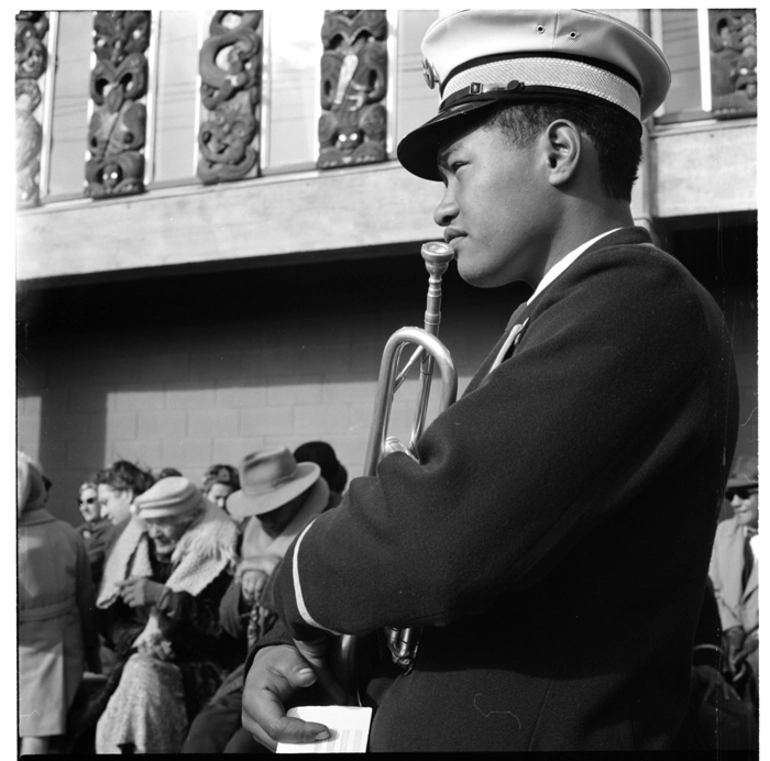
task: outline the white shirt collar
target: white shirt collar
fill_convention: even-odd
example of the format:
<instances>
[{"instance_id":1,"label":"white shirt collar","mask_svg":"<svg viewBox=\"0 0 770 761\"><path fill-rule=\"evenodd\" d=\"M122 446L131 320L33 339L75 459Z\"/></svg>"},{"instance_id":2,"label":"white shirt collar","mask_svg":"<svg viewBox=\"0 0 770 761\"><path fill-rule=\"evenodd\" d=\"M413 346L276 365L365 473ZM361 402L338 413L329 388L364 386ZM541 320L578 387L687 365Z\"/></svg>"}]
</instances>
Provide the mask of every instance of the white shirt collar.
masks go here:
<instances>
[{"instance_id":1,"label":"white shirt collar","mask_svg":"<svg viewBox=\"0 0 770 761\"><path fill-rule=\"evenodd\" d=\"M527 302L528 305L552 282L561 274L586 250L598 240L622 228L614 228L591 239L578 247L568 254L548 271L539 284L537 288ZM524 329L529 319L522 323L513 326L491 367L489 373L498 368L512 345Z\"/></svg>"},{"instance_id":2,"label":"white shirt collar","mask_svg":"<svg viewBox=\"0 0 770 761\"><path fill-rule=\"evenodd\" d=\"M529 304L552 282L572 264L573 264L580 255L596 242L602 238L622 228L619 227L600 234L579 246L550 268L540 282L532 295L526 303Z\"/></svg>"}]
</instances>

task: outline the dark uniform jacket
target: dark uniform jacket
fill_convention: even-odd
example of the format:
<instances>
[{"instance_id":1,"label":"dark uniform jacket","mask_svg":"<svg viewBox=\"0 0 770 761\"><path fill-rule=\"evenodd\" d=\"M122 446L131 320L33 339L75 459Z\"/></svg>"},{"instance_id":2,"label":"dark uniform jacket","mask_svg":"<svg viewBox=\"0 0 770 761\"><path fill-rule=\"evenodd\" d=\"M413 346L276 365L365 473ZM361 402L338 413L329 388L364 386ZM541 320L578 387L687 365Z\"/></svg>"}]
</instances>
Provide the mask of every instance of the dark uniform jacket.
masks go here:
<instances>
[{"instance_id":1,"label":"dark uniform jacket","mask_svg":"<svg viewBox=\"0 0 770 761\"><path fill-rule=\"evenodd\" d=\"M277 608L290 637L315 639L318 628L360 634L382 626L425 626L413 672L397 677L381 697L373 718L371 750L525 750L662 749L670 746L685 715L693 644L719 508L737 434L737 382L723 315L712 298L676 260L651 245L643 229L622 229L595 243L529 305L515 322L528 320L510 358L486 377L503 336L462 397L428 428L419 443L420 465L400 453L383 459L377 477L354 479L340 507L319 517L290 549L276 581Z\"/></svg>"}]
</instances>

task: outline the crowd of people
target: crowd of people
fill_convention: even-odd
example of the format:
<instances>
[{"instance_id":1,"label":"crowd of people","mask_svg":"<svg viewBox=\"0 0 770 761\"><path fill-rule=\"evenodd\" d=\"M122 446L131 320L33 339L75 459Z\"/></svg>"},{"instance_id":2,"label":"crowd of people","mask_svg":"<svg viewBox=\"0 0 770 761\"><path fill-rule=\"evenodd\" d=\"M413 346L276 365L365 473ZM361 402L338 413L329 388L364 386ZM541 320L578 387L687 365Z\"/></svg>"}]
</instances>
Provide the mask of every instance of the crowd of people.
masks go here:
<instances>
[{"instance_id":1,"label":"crowd of people","mask_svg":"<svg viewBox=\"0 0 770 761\"><path fill-rule=\"evenodd\" d=\"M313 518L339 504L348 476L329 444L311 441L293 451L279 448L248 454L237 467L218 463L207 470L198 486L182 474L158 477L128 461L117 461L80 487L78 497L84 522L76 528L53 517L45 507L47 490L40 465L23 453L18 454L19 553L19 729L20 753L71 752L241 753L266 751L241 724L246 654L278 621L271 584L288 547ZM725 494L734 514L718 525L701 617L694 644L691 709L683 731L694 748L709 744L708 733L717 732L725 748L758 746L758 471L756 458L739 457L731 471ZM84 674L98 675L87 694L75 700Z\"/></svg>"},{"instance_id":2,"label":"crowd of people","mask_svg":"<svg viewBox=\"0 0 770 761\"><path fill-rule=\"evenodd\" d=\"M21 753L189 753L254 751L261 748L241 726L241 700L246 652L277 620L269 584L289 544L314 517L338 504L348 476L328 442L312 441L293 451L279 447L249 454L237 466L216 463L195 481L173 468L156 473L125 460L115 462L81 485L77 497L84 522L76 528L55 518L45 507L47 494L42 467L22 452L18 453L19 555L19 736Z\"/></svg>"}]
</instances>

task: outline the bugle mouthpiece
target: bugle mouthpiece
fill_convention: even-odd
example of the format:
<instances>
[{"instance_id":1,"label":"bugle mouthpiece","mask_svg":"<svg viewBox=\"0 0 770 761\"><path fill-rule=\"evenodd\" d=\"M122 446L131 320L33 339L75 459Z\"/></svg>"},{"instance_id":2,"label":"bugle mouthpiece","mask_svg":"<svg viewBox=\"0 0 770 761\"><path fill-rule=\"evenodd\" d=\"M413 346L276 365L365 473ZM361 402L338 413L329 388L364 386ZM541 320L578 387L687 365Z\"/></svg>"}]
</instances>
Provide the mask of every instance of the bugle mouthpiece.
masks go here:
<instances>
[{"instance_id":1,"label":"bugle mouthpiece","mask_svg":"<svg viewBox=\"0 0 770 761\"><path fill-rule=\"evenodd\" d=\"M450 245L442 241L431 241L423 244L421 248L421 255L427 265L437 266L446 268L454 257L454 252Z\"/></svg>"}]
</instances>

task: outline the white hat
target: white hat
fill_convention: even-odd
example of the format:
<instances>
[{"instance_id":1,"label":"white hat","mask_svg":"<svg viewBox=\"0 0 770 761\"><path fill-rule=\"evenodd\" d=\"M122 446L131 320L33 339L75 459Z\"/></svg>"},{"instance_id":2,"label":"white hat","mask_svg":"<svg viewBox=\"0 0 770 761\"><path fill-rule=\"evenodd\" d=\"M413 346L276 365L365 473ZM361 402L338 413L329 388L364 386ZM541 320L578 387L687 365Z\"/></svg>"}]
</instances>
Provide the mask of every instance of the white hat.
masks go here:
<instances>
[{"instance_id":1,"label":"white hat","mask_svg":"<svg viewBox=\"0 0 770 761\"><path fill-rule=\"evenodd\" d=\"M185 515L198 508L205 508L207 502L201 493L193 483L186 478L178 476L169 476L159 480L151 487L140 495L136 497L131 509L133 514L143 519L154 519L174 517Z\"/></svg>"},{"instance_id":2,"label":"white hat","mask_svg":"<svg viewBox=\"0 0 770 761\"><path fill-rule=\"evenodd\" d=\"M623 109L641 121L650 116L663 102L670 86L670 69L661 51L647 35L629 24L597 11L564 10L464 10L437 19L426 32L422 45L424 73L429 87L439 86L441 101L438 115L406 136L398 146L398 159L407 170L426 179L440 179L436 166L436 152L440 131L450 119L501 102L566 99L599 99Z\"/></svg>"}]
</instances>

